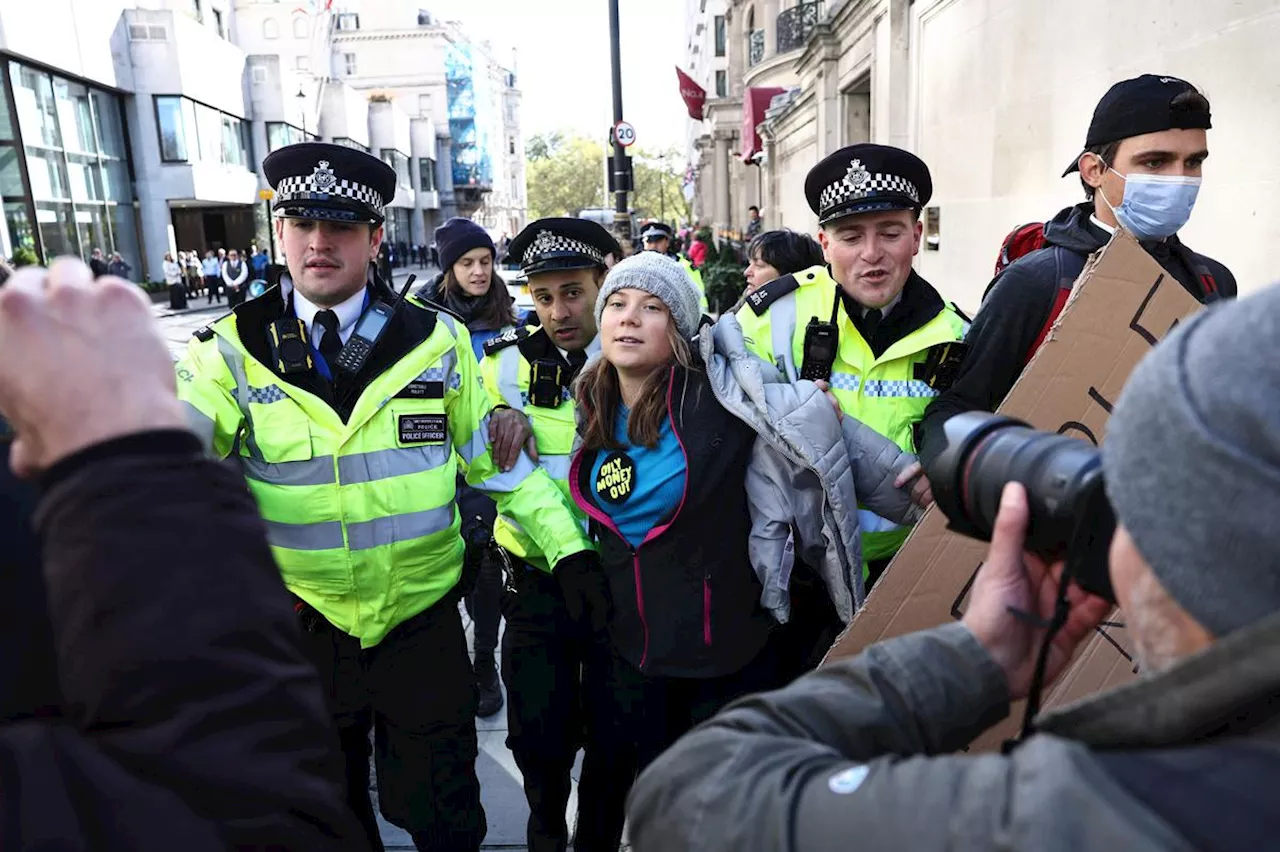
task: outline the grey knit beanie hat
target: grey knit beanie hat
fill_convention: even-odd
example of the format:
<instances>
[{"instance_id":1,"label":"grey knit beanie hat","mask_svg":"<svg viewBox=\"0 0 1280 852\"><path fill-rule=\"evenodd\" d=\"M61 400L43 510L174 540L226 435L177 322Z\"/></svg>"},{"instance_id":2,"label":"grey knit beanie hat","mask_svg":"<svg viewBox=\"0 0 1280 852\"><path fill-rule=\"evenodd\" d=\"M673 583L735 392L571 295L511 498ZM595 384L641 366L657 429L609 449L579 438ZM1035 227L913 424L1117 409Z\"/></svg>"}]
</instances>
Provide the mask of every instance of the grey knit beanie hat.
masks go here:
<instances>
[{"instance_id":1,"label":"grey knit beanie hat","mask_svg":"<svg viewBox=\"0 0 1280 852\"><path fill-rule=\"evenodd\" d=\"M608 296L621 289L638 289L656 296L667 306L681 336L689 340L697 331L701 317L699 296L693 282L680 264L659 252L645 251L622 260L609 270L598 297L595 312L598 327Z\"/></svg>"},{"instance_id":2,"label":"grey knit beanie hat","mask_svg":"<svg viewBox=\"0 0 1280 852\"><path fill-rule=\"evenodd\" d=\"M1280 336L1280 284L1254 295L1201 312L1176 330L1138 365L1117 402L1102 449L1107 492L1117 514L1163 587L1183 609L1219 638L1280 610L1280 396L1280 363L1272 351Z\"/></svg>"}]
</instances>

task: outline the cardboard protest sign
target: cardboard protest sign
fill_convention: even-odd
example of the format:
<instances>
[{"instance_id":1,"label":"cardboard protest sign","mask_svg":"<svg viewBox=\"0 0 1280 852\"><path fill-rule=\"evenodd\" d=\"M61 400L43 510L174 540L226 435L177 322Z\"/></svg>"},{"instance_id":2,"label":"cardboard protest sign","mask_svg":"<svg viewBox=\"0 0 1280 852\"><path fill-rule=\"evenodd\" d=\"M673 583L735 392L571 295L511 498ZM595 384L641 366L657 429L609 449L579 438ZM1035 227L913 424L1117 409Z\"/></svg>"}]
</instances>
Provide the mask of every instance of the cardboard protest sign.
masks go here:
<instances>
[{"instance_id":1,"label":"cardboard protest sign","mask_svg":"<svg viewBox=\"0 0 1280 852\"><path fill-rule=\"evenodd\" d=\"M1103 439L1113 404L1138 361L1183 318L1200 309L1200 304L1147 254L1134 238L1121 230L1085 267L1066 306L1046 340L998 410L1038 428L1081 438L1097 445ZM827 654L824 664L856 654L876 641L945 623L962 615L970 585L985 556L988 544L947 531L945 516L934 507L925 514L850 625ZM1131 679L1135 671L1124 630L1114 615L1078 653L1076 659L1043 699L1045 708L1081 697ZM1022 717L1022 704L1014 706L1009 718L974 742L973 748L993 747L1016 733Z\"/></svg>"}]
</instances>

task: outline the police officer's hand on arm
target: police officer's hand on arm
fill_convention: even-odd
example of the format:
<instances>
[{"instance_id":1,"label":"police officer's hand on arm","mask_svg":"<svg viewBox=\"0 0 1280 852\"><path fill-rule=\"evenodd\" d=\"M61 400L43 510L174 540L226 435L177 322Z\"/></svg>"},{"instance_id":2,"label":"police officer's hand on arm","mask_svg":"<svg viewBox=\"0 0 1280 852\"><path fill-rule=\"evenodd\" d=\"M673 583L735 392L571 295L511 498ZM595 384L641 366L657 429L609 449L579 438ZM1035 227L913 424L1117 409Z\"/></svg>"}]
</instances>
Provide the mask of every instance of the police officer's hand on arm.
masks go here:
<instances>
[{"instance_id":1,"label":"police officer's hand on arm","mask_svg":"<svg viewBox=\"0 0 1280 852\"><path fill-rule=\"evenodd\" d=\"M156 330L151 309L137 287L110 275L95 281L89 268L77 259L57 259L48 271L31 265L16 272L0 292L0 393L4 414L17 432L10 463L19 476L36 476L60 459L92 445L142 431L188 427L183 410L175 397L172 360Z\"/></svg>"},{"instance_id":2,"label":"police officer's hand on arm","mask_svg":"<svg viewBox=\"0 0 1280 852\"><path fill-rule=\"evenodd\" d=\"M503 406L494 408L490 414L489 434L494 460L501 470L509 472L516 463L522 449L527 453L532 461L537 462L538 458L535 438L528 419L522 412Z\"/></svg>"},{"instance_id":3,"label":"police officer's hand on arm","mask_svg":"<svg viewBox=\"0 0 1280 852\"><path fill-rule=\"evenodd\" d=\"M773 849L822 852L848 849L849 836L858 836L861 848L931 850L995 848L980 839L1014 837L1010 847L1034 848L1025 835L1010 835L1010 822L1029 823L1018 800L1021 750L1012 757L937 756L957 751L1008 714L1010 700L1026 696L1043 630L1030 621L1050 617L1060 564L1049 565L1022 551L1028 523L1027 499L1019 486L1005 492L987 561L979 573L963 621L880 642L853 658L826 666L781 690L743 699L680 740L640 776L628 805L633 848L666 852ZM1047 680L1057 677L1076 646L1089 635L1110 607L1103 600L1072 592L1070 617L1053 646ZM1041 753L1035 761L1069 760Z\"/></svg>"}]
</instances>

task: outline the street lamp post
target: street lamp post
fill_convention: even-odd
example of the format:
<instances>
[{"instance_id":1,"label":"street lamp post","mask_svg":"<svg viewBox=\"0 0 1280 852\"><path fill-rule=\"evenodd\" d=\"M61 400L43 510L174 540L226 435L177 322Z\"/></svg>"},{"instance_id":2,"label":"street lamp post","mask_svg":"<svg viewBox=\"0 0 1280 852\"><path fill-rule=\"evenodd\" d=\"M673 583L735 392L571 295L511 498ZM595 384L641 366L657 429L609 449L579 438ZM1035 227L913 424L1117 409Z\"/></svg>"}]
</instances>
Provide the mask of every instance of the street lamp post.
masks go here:
<instances>
[{"instance_id":1,"label":"street lamp post","mask_svg":"<svg viewBox=\"0 0 1280 852\"><path fill-rule=\"evenodd\" d=\"M301 84L295 97L298 101L300 109L303 137L302 141L306 141L307 130L306 127L306 95Z\"/></svg>"},{"instance_id":2,"label":"street lamp post","mask_svg":"<svg viewBox=\"0 0 1280 852\"><path fill-rule=\"evenodd\" d=\"M613 141L613 167L615 182L615 212L614 216L615 234L619 241L625 245L630 243L631 237L630 218L628 214L627 192L625 188L626 166L625 150L615 137ZM609 0L609 15L611 50L613 116L615 126L623 120L620 49L619 6L618 0Z\"/></svg>"}]
</instances>

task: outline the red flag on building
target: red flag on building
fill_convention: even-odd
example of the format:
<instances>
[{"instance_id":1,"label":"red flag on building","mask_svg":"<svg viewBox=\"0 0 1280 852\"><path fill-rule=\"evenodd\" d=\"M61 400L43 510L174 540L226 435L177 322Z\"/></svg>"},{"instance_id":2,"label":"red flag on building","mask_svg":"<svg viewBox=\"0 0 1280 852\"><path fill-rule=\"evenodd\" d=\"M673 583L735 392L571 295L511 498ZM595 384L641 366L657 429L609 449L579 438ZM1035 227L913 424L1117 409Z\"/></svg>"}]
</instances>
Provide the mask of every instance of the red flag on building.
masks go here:
<instances>
[{"instance_id":1,"label":"red flag on building","mask_svg":"<svg viewBox=\"0 0 1280 852\"><path fill-rule=\"evenodd\" d=\"M701 121L703 117L703 108L706 98L706 91L677 66L676 70L678 78L681 96L686 104L690 118Z\"/></svg>"}]
</instances>

